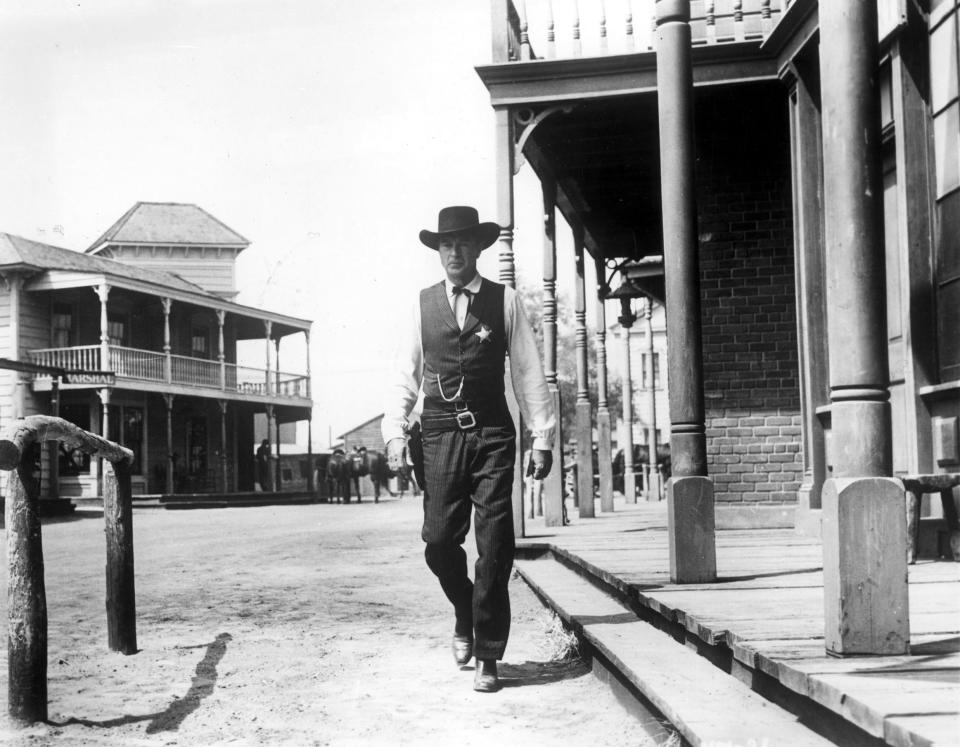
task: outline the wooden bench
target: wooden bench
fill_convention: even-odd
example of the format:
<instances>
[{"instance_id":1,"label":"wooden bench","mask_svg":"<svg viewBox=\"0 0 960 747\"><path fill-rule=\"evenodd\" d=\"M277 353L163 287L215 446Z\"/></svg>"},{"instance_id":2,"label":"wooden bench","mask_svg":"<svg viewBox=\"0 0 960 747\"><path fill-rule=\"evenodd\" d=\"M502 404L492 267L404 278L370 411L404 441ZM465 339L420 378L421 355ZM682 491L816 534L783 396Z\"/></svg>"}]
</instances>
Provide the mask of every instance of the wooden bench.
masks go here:
<instances>
[{"instance_id":1,"label":"wooden bench","mask_svg":"<svg viewBox=\"0 0 960 747\"><path fill-rule=\"evenodd\" d=\"M949 535L949 544L951 553L954 560L960 561L960 529L956 507L953 498L953 488L960 485L960 473L945 473L944 474L908 475L901 478L907 493L908 564L915 561L920 529L919 517L923 494L939 493L942 501L943 513Z\"/></svg>"}]
</instances>

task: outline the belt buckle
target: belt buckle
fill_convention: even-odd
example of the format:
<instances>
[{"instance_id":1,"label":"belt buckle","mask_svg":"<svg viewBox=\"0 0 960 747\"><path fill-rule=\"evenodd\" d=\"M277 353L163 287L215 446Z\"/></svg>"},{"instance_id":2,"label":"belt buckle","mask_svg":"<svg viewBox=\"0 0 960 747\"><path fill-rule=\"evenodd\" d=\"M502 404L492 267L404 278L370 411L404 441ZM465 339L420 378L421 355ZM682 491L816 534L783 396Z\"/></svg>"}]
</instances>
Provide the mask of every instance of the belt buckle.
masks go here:
<instances>
[{"instance_id":1,"label":"belt buckle","mask_svg":"<svg viewBox=\"0 0 960 747\"><path fill-rule=\"evenodd\" d=\"M458 425L461 430L467 430L476 426L477 424L476 418L472 412L468 410L455 412L455 417Z\"/></svg>"}]
</instances>

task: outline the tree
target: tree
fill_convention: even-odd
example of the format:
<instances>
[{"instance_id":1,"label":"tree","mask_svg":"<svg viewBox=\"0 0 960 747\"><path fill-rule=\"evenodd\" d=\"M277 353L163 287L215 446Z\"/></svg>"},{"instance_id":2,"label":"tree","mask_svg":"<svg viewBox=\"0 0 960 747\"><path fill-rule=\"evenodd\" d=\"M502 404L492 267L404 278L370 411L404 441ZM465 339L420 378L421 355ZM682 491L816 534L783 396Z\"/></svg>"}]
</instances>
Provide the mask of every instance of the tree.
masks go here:
<instances>
[{"instance_id":1,"label":"tree","mask_svg":"<svg viewBox=\"0 0 960 747\"><path fill-rule=\"evenodd\" d=\"M576 376L575 321L573 304L564 296L558 293L557 346L557 375L561 398L561 423L564 439L569 440L575 434L577 381ZM518 291L526 314L536 335L542 361L543 351L543 320L542 289L531 284L518 284ZM588 364L588 395L593 406L593 418L596 423L597 395L597 366L595 329L588 329L587 342ZM607 396L609 409L614 420L622 408L621 390L619 386L612 386L608 376Z\"/></svg>"}]
</instances>

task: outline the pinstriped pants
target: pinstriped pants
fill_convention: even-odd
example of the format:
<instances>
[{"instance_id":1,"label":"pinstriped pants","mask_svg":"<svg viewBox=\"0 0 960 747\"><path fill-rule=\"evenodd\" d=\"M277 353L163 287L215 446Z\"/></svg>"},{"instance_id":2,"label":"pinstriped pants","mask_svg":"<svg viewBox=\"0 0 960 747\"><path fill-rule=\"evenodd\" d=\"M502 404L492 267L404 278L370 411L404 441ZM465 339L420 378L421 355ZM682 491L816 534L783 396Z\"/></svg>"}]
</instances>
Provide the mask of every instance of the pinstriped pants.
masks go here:
<instances>
[{"instance_id":1,"label":"pinstriped pants","mask_svg":"<svg viewBox=\"0 0 960 747\"><path fill-rule=\"evenodd\" d=\"M503 659L510 628L510 609L508 586L514 556L514 533L511 501L515 458L515 431L512 425L460 431L425 432L423 438L425 480L423 537L427 565L438 578L445 594L453 605L456 617L455 632L459 635L473 635L476 659ZM478 555L473 582L469 579L465 552L462 546L470 528L472 507Z\"/></svg>"}]
</instances>

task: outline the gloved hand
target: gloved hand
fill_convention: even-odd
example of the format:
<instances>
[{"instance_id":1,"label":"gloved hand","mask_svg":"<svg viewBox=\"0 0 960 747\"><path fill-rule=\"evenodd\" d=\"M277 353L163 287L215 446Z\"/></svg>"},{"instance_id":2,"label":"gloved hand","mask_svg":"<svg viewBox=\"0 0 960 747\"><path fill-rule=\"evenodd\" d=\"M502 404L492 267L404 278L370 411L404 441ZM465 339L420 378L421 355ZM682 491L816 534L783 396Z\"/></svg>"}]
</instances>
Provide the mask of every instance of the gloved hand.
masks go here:
<instances>
[{"instance_id":1,"label":"gloved hand","mask_svg":"<svg viewBox=\"0 0 960 747\"><path fill-rule=\"evenodd\" d=\"M406 474L407 470L407 465L405 456L406 446L406 439L397 437L392 439L386 444L387 460L389 469L395 474Z\"/></svg>"},{"instance_id":2,"label":"gloved hand","mask_svg":"<svg viewBox=\"0 0 960 747\"><path fill-rule=\"evenodd\" d=\"M552 451L548 450L533 449L531 453L532 477L535 479L545 479L549 474L551 470L553 461L552 458Z\"/></svg>"}]
</instances>

